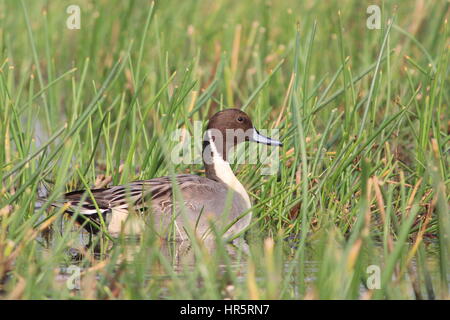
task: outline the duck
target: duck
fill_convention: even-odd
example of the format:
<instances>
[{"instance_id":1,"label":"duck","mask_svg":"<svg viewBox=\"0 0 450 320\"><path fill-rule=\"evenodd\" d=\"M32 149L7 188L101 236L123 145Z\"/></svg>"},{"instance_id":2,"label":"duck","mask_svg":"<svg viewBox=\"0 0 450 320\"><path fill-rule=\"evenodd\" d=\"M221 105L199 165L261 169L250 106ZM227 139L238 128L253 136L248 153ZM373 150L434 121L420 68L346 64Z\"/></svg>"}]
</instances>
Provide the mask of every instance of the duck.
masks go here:
<instances>
[{"instance_id":1,"label":"duck","mask_svg":"<svg viewBox=\"0 0 450 320\"><path fill-rule=\"evenodd\" d=\"M213 229L221 231L223 237L232 237L240 233L248 227L252 218L251 208L252 202L245 188L235 175L228 160L229 154L237 145L246 141L281 147L281 142L263 135L255 128L249 116L243 110L231 108L216 112L209 120L203 140L203 150L202 154L205 176L190 174L181 174L134 181L129 183L91 190L78 190L66 193L59 201L51 204L55 207L62 207L65 213L72 215L79 224L92 235L102 230L101 226L106 226L109 236L118 237L122 234L129 235L141 235L147 228L151 228L160 238L181 241L189 239L193 235L202 238L213 236Z\"/></svg>"}]
</instances>

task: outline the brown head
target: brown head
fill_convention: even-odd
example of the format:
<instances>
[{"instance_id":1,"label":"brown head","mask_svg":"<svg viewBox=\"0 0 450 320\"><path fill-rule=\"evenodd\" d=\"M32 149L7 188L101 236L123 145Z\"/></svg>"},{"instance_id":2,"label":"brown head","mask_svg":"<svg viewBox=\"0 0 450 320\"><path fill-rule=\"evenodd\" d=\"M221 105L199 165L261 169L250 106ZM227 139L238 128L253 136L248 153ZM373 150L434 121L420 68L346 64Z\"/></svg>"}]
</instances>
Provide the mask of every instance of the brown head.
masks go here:
<instances>
[{"instance_id":1,"label":"brown head","mask_svg":"<svg viewBox=\"0 0 450 320\"><path fill-rule=\"evenodd\" d=\"M227 129L236 131L240 130L244 131L244 132L253 128L252 122L249 116L244 112L238 109L227 109L218 112L211 117L208 123L207 130L211 129L215 129L221 131L224 137Z\"/></svg>"},{"instance_id":2,"label":"brown head","mask_svg":"<svg viewBox=\"0 0 450 320\"><path fill-rule=\"evenodd\" d=\"M261 135L253 125L249 116L244 112L238 109L225 109L225 110L218 112L211 117L208 124L204 139L203 152L203 157L208 175L208 167L211 163L210 158L212 154L210 150L212 146L222 158L227 162L227 156L231 148L235 147L236 145L245 141L249 141L277 146L282 146L282 143L276 140ZM210 145L211 141L214 142L214 146Z\"/></svg>"}]
</instances>

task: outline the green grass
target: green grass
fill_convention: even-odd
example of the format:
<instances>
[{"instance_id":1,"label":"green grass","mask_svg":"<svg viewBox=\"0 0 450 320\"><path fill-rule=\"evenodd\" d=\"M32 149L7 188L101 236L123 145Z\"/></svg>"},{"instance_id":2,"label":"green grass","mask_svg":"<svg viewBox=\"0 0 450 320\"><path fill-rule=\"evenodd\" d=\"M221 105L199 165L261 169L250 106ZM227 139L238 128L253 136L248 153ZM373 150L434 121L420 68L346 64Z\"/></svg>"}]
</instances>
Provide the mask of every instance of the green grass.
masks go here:
<instances>
[{"instance_id":1,"label":"green grass","mask_svg":"<svg viewBox=\"0 0 450 320\"><path fill-rule=\"evenodd\" d=\"M0 6L0 181L0 298L33 299L151 299L166 298L189 299L425 299L450 297L449 144L449 50L448 1L380 1L382 24L380 31L366 29L367 7L373 2L357 1L263 1L248 2L212 1L130 1L1 1ZM279 128L284 145L280 151L279 174L263 177L253 164L235 166L238 177L248 189L254 205L252 225L245 236L248 243L233 247L219 238L213 243L192 242L189 249L186 244L164 243L148 232L136 241L98 237L102 255L96 258L92 250L80 247L80 230L57 209L49 209L49 203L68 191L99 185L103 177L113 184L183 172L202 174L201 165L172 164L163 152L175 146L169 135L182 127L192 133L194 120L206 122L210 114L230 106L245 109L259 128ZM82 268L81 290L70 290L61 278L72 264ZM81 30L66 29L67 7L73 3L81 6ZM365 289L370 264L380 266L381 289ZM35 200L43 186L49 189L48 202L35 211ZM70 257L70 248L84 253L78 261Z\"/></svg>"}]
</instances>

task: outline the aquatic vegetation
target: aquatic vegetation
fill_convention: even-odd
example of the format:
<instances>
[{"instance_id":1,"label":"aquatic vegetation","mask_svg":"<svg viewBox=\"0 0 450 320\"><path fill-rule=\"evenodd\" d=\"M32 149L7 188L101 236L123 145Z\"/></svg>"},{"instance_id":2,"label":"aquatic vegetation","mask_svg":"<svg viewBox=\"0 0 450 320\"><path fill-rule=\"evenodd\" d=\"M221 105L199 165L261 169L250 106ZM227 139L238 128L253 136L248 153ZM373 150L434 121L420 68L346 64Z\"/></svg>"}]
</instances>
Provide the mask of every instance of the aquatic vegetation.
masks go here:
<instances>
[{"instance_id":1,"label":"aquatic vegetation","mask_svg":"<svg viewBox=\"0 0 450 320\"><path fill-rule=\"evenodd\" d=\"M386 1L381 8L380 29L368 28L366 1L264 1L248 2L210 1L79 1L79 30L69 1L0 1L0 249L0 298L29 299L394 299L449 299L450 230L449 212L449 50L448 1L403 1L398 6ZM90 247L84 247L85 235L72 218L63 214L64 208L51 208L49 204L71 190L98 188L178 173L203 174L201 162L195 152L197 141L185 139L197 136L195 122L205 125L210 115L225 108L240 108L250 115L255 127L268 130L278 129L283 146L277 149L277 163L236 163L231 166L252 200L252 220L248 229L236 236L236 243L230 244L219 236L206 242L193 238L189 243L164 242L148 229L139 239L113 238L103 228ZM171 162L171 152L181 141L192 150L191 162Z\"/></svg>"}]
</instances>

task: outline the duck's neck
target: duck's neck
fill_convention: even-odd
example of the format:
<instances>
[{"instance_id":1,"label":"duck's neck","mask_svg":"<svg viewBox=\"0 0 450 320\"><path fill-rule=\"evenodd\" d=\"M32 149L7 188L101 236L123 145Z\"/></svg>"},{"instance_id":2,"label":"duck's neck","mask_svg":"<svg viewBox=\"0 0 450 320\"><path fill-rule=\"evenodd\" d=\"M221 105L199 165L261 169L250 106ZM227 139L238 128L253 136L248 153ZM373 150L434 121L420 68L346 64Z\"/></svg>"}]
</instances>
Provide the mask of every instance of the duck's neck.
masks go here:
<instances>
[{"instance_id":1,"label":"duck's neck","mask_svg":"<svg viewBox=\"0 0 450 320\"><path fill-rule=\"evenodd\" d=\"M226 184L230 188L242 196L246 203L249 209L251 205L250 199L244 187L236 177L233 172L229 163L226 156L228 151L230 150L229 146L224 146L224 148L218 149L213 141L212 137L208 137L210 138L205 139L203 146L203 159L205 170L206 176L210 179Z\"/></svg>"}]
</instances>

